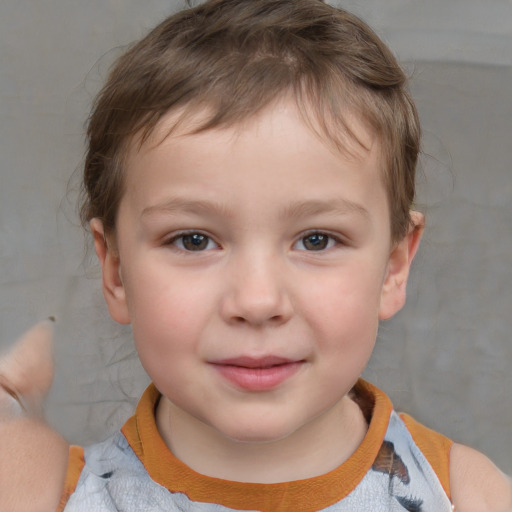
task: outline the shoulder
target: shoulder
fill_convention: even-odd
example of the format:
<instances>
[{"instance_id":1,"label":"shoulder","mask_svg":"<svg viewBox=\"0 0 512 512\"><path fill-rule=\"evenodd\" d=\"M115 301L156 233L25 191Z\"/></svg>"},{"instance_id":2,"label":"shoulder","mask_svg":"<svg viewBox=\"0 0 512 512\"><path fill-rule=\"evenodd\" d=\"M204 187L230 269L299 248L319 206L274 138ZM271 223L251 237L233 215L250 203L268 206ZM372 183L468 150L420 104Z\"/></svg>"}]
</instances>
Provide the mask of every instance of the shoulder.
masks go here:
<instances>
[{"instance_id":1,"label":"shoulder","mask_svg":"<svg viewBox=\"0 0 512 512\"><path fill-rule=\"evenodd\" d=\"M69 452L68 465L64 489L57 512L68 511L82 511L111 510L111 503L113 499L110 495L111 490L119 491L123 482L128 482L134 487L134 483L143 471L138 460L121 433L117 432L105 440L87 447L71 446ZM126 492L122 488L120 492Z\"/></svg>"},{"instance_id":2,"label":"shoulder","mask_svg":"<svg viewBox=\"0 0 512 512\"><path fill-rule=\"evenodd\" d=\"M453 502L458 512L512 512L512 480L505 475L483 454L473 449L463 445L454 443L451 449L450 464L450 485Z\"/></svg>"}]
</instances>

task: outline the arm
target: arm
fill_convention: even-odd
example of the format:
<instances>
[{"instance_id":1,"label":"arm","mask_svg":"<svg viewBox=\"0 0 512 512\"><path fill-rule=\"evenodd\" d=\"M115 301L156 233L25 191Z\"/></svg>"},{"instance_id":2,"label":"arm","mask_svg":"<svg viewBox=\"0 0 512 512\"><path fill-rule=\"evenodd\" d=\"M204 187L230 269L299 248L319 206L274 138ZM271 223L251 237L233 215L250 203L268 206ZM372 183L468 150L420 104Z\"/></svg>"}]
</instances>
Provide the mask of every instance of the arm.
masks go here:
<instances>
[{"instance_id":1,"label":"arm","mask_svg":"<svg viewBox=\"0 0 512 512\"><path fill-rule=\"evenodd\" d=\"M450 475L452 498L456 512L512 512L512 480L505 475L485 456L472 448L458 444L454 444L451 450Z\"/></svg>"},{"instance_id":2,"label":"arm","mask_svg":"<svg viewBox=\"0 0 512 512\"><path fill-rule=\"evenodd\" d=\"M21 339L8 354L0 359L0 510L14 512L53 512L57 509L63 488L68 456L68 444L62 437L47 425L41 416L42 402L52 382L53 368L51 349L53 328L46 322L36 326Z\"/></svg>"}]
</instances>

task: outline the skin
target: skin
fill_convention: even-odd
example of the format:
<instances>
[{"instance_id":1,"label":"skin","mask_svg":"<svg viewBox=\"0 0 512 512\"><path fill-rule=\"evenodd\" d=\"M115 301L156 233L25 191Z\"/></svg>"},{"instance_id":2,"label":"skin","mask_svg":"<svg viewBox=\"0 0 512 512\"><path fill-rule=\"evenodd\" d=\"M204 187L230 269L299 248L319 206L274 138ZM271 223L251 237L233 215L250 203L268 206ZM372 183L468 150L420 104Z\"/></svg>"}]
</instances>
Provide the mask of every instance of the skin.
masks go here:
<instances>
[{"instance_id":1,"label":"skin","mask_svg":"<svg viewBox=\"0 0 512 512\"><path fill-rule=\"evenodd\" d=\"M450 476L452 495L457 511L470 512L512 512L512 479L503 474L488 458L481 453L469 447L455 443L451 451Z\"/></svg>"},{"instance_id":2,"label":"skin","mask_svg":"<svg viewBox=\"0 0 512 512\"><path fill-rule=\"evenodd\" d=\"M56 510L62 491L68 455L68 443L44 421L40 414L42 410L42 402L51 384L53 373L52 346L53 328L50 322L44 322L35 326L21 337L9 353L0 359L0 460L0 509L12 512L47 512ZM23 406L14 399L11 393L17 394Z\"/></svg>"},{"instance_id":3,"label":"skin","mask_svg":"<svg viewBox=\"0 0 512 512\"><path fill-rule=\"evenodd\" d=\"M354 121L353 129L369 151L354 142L345 155L328 148L302 121L293 101L283 101L239 127L213 130L193 135L182 132L165 138L174 119L170 115L138 152L132 151L127 160L125 193L119 208L116 236L106 240L99 222L92 223L103 272L105 296L113 319L131 325L140 360L162 394L157 414L159 430L174 454L199 473L233 480L268 483L305 478L327 472L346 460L360 443L367 430L361 412L347 396L366 365L374 347L379 319L389 318L403 306L410 263L418 245L421 229L414 230L398 244L391 244L389 214L378 139ZM291 375L270 389L246 389L225 378L226 359L271 357L293 362ZM183 234L208 237L200 252L185 248ZM328 242L325 248L310 250L307 245L319 234ZM269 472L268 459L277 461Z\"/></svg>"},{"instance_id":4,"label":"skin","mask_svg":"<svg viewBox=\"0 0 512 512\"><path fill-rule=\"evenodd\" d=\"M286 102L237 128L163 138L173 117L168 117L140 151L132 150L127 163L126 192L120 207L116 235L106 234L97 218L90 223L102 269L104 294L112 317L120 323L132 323L135 341L143 364L163 395L157 410L157 425L166 443L180 459L201 473L234 480L276 482L322 474L344 461L359 444L367 429L358 407L345 396L371 355L379 320L389 318L403 306L409 267L419 244L423 223L422 216L413 212L414 227L401 242L392 245L378 143L361 125L353 125L369 152L355 145L348 154L331 153L301 122L293 106ZM65 469L67 444L37 416L19 414L19 408L1 413L0 429L8 429L0 438L0 510L54 512L59 499ZM451 453L452 498L458 512L512 511L512 492L509 481L481 453L456 444ZM24 401L38 410L52 377L50 347L36 340L49 339L46 329L31 333L32 345L17 344L10 356L0 360L0 373L17 384ZM247 389L229 380L217 366L228 357L282 356L298 367L277 384L260 389ZM193 230L207 236L205 250L189 251L191 239L183 239L183 230ZM306 250L312 246L311 230L332 237L321 251ZM12 399L0 389L0 400ZM269 471L268 460L276 467ZM338 208L331 210L334 198Z\"/></svg>"},{"instance_id":5,"label":"skin","mask_svg":"<svg viewBox=\"0 0 512 512\"><path fill-rule=\"evenodd\" d=\"M333 153L303 124L292 102L283 102L239 127L190 135L185 132L167 137L171 115L138 151L132 151L127 162L126 192L120 207L116 237L106 235L98 219L90 223L103 272L103 290L112 317L122 323L131 323L141 360L163 395L156 414L161 435L174 454L198 472L220 478L267 483L291 480L321 474L343 462L359 444L367 427L346 395L367 362L373 348L378 321L392 317L404 304L408 273L422 234L423 216L411 211L414 227L397 245L390 242L389 212L383 183L378 141L356 121L352 128L369 152L354 144L347 154ZM465 512L506 512L512 510L512 487L509 480L484 455L456 443L451 454L452 499L457 510ZM262 356L268 353L302 361L300 370L274 389L263 392L242 390L220 377L210 362L240 355ZM304 238L310 229L323 231L339 240L324 251L305 251ZM341 211L290 208L292 204L341 199L345 204ZM183 229L207 236L206 250L192 253L184 246ZM202 205L188 203L189 199L204 201Z\"/></svg>"}]
</instances>

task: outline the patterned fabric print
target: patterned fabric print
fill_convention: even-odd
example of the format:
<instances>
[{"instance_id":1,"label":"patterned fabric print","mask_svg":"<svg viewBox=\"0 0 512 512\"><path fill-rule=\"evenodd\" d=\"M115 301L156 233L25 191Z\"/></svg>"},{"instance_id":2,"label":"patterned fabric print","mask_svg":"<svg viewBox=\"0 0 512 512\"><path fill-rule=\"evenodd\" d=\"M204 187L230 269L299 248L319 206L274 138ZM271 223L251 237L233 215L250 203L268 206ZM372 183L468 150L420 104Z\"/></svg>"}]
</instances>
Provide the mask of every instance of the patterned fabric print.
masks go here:
<instances>
[{"instance_id":1,"label":"patterned fabric print","mask_svg":"<svg viewBox=\"0 0 512 512\"><path fill-rule=\"evenodd\" d=\"M134 453L123 435L119 432L102 443L86 448L85 453L86 465L81 475L75 491L65 507L64 512L221 512L233 512L233 510L216 504L192 502L184 493L172 493L151 479L140 461Z\"/></svg>"},{"instance_id":2,"label":"patterned fabric print","mask_svg":"<svg viewBox=\"0 0 512 512\"><path fill-rule=\"evenodd\" d=\"M184 493L172 493L152 480L122 434L118 433L105 442L86 449L85 454L86 465L80 477L76 490L65 507L65 512L168 512L233 512L233 510L218 504L193 502ZM323 512L436 512L452 512L452 507L435 473L414 442L405 425L397 414L392 412L385 439L373 465L357 487L347 496L337 503L324 508Z\"/></svg>"},{"instance_id":3,"label":"patterned fabric print","mask_svg":"<svg viewBox=\"0 0 512 512\"><path fill-rule=\"evenodd\" d=\"M397 414L393 412L390 418L388 429L385 438L378 455L371 469L364 478L362 483L368 488L375 487L381 489L387 488L387 496L382 498L383 511L434 512L452 512L452 506L441 485L435 473L413 440L404 424ZM353 493L357 494L362 484ZM381 510L381 508L374 508L374 510Z\"/></svg>"}]
</instances>

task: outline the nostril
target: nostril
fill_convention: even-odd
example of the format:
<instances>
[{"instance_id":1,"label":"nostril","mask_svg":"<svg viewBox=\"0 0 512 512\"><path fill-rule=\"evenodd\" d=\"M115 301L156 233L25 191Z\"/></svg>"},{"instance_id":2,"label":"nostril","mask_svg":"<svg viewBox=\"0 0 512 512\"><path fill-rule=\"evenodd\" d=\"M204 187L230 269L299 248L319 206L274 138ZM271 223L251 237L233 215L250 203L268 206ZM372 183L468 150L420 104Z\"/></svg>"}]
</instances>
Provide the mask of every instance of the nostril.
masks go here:
<instances>
[{"instance_id":1,"label":"nostril","mask_svg":"<svg viewBox=\"0 0 512 512\"><path fill-rule=\"evenodd\" d=\"M282 315L275 315L268 317L262 317L260 318L252 317L249 315L245 316L239 315L231 317L231 321L235 324L241 325L246 324L258 325L269 324L279 324L284 322L285 317Z\"/></svg>"}]
</instances>

